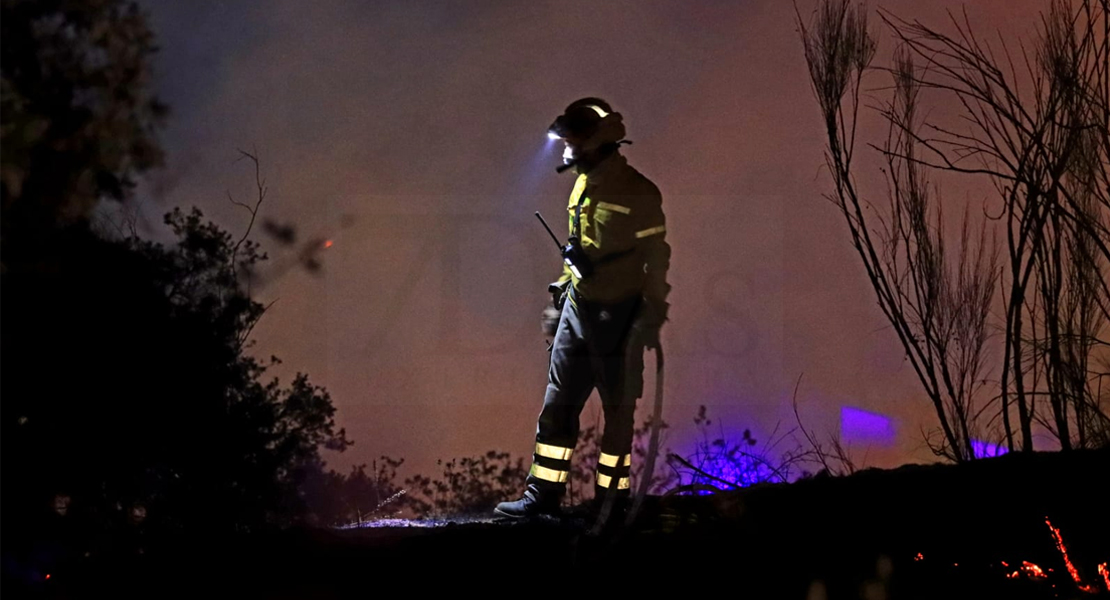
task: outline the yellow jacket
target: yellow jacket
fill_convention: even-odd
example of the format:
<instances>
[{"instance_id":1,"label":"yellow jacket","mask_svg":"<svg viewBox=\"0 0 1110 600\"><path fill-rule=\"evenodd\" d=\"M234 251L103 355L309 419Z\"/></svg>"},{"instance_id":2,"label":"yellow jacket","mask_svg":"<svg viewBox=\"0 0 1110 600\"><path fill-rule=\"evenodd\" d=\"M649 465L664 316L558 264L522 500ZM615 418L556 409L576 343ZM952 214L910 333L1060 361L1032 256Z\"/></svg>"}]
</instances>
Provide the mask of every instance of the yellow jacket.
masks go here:
<instances>
[{"instance_id":1,"label":"yellow jacket","mask_svg":"<svg viewBox=\"0 0 1110 600\"><path fill-rule=\"evenodd\" d=\"M665 237L665 222L660 191L652 182L628 164L626 158L615 151L586 174L579 175L568 202L568 226L572 236L575 211L581 197L580 239L583 249L594 265L594 272L579 281L565 264L559 282L571 281L576 291L583 299L604 303L616 303L641 293L660 325L665 318L668 305L666 299L671 287L666 280L671 251ZM602 258L622 252L628 252L618 258L602 263Z\"/></svg>"}]
</instances>

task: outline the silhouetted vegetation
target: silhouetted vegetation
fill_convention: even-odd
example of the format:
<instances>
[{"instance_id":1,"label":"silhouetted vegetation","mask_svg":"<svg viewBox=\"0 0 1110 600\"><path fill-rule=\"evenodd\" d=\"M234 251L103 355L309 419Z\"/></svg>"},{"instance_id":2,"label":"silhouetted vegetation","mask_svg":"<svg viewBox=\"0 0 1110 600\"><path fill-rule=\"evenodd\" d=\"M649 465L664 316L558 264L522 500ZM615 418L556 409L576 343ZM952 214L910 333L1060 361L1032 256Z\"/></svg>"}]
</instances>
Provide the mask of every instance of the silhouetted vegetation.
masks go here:
<instances>
[{"instance_id":1,"label":"silhouetted vegetation","mask_svg":"<svg viewBox=\"0 0 1110 600\"><path fill-rule=\"evenodd\" d=\"M670 493L686 491L702 493L741 488L761 483L784 483L809 474L803 467L813 457L795 440L790 440L785 447L780 448L793 431L784 432L780 435L777 428L769 434L769 439L761 445L749 429L744 429L739 436L731 435L719 425L716 433L711 433L712 420L708 416L706 406L700 406L694 422L699 431L699 438L692 455L684 458L672 453L667 459L682 483Z\"/></svg>"},{"instance_id":2,"label":"silhouetted vegetation","mask_svg":"<svg viewBox=\"0 0 1110 600\"><path fill-rule=\"evenodd\" d=\"M177 209L165 218L179 240L172 248L132 238L122 242L99 239L80 226L69 226L51 249L55 269L4 273L3 471L6 493L3 511L6 532L36 527L33 515L48 513L50 499L63 492L73 499L72 513L107 535L116 529L126 506L142 505L149 521L170 531L224 533L299 522L309 511L298 487L323 468L319 449L344 450L351 442L333 424L334 407L327 392L299 373L287 387L265 377L268 366L245 354L245 335L264 311L239 288L231 258L233 240L193 210L188 216ZM249 264L260 259L253 243L240 246L237 259Z\"/></svg>"},{"instance_id":3,"label":"silhouetted vegetation","mask_svg":"<svg viewBox=\"0 0 1110 600\"><path fill-rule=\"evenodd\" d=\"M163 154L154 132L164 121L168 109L150 91L151 59L156 50L153 34L135 3L121 0L57 0L37 1L3 0L0 47L3 56L0 107L3 116L0 185L3 208L2 234L4 267L23 261L35 262L46 244L41 235L60 224L75 223L87 217L101 198L127 199L134 185L134 176L162 163Z\"/></svg>"},{"instance_id":4,"label":"silhouetted vegetation","mask_svg":"<svg viewBox=\"0 0 1110 600\"><path fill-rule=\"evenodd\" d=\"M90 227L91 212L102 198L126 200L136 174L159 164L161 153L152 134L166 108L147 91L153 42L141 12L130 2L21 2L3 1L3 33L2 290L3 415L0 424L5 495L2 510L6 577L27 578L53 565L144 556L152 544L176 535L217 536L300 523L322 508L308 506L307 483L325 478L320 449L341 451L352 443L334 424L335 409L327 392L299 372L287 386L265 376L278 359L261 362L247 354L250 331L266 310L240 285L240 276L267 258L246 234L238 239L204 219L199 209L171 211L164 220L176 239L169 247L137 238L105 239ZM358 471L347 478L353 486L362 482Z\"/></svg>"},{"instance_id":5,"label":"silhouetted vegetation","mask_svg":"<svg viewBox=\"0 0 1110 600\"><path fill-rule=\"evenodd\" d=\"M354 465L346 475L332 470L325 471L321 469L309 471L300 488L302 496L309 510L308 519L310 524L318 526L343 526L393 516L399 516L407 504L409 491L396 484L396 469L403 464L403 460L383 456L369 464Z\"/></svg>"},{"instance_id":6,"label":"silhouetted vegetation","mask_svg":"<svg viewBox=\"0 0 1110 600\"><path fill-rule=\"evenodd\" d=\"M406 503L416 515L423 516L468 513L487 513L500 501L520 493L524 488L524 483L530 463L519 457L514 460L509 453L492 450L481 456L457 458L446 461L438 460L437 464L442 466L442 474L436 480L420 474L406 479L405 484L407 491Z\"/></svg>"},{"instance_id":7,"label":"silhouetted vegetation","mask_svg":"<svg viewBox=\"0 0 1110 600\"><path fill-rule=\"evenodd\" d=\"M877 38L869 27L866 9L845 0L821 0L808 25L797 15L805 57L826 133L826 160L836 191L826 196L842 214L885 316L890 321L937 414L939 430L927 439L935 454L960 462L977 458L975 441L992 440L1014 450L1032 451L1035 424L1052 435L1063 449L1104 447L1110 440L1110 426L1102 380L1110 374L1102 336L1110 313L1110 291L1105 270L1110 253L1108 164L1110 160L1110 48L1107 43L1110 6L1105 0L1052 1L1042 15L1035 40L1016 56L1003 41L997 50L974 33L967 18L951 18L954 34L880 13L898 43L887 71L892 76L892 97L877 109L889 126L881 148L890 206L888 215L868 213L871 203L857 184L856 135L863 81L876 54ZM988 220L1003 221L1010 269L998 269L997 244L987 245L985 219L975 249L969 243L967 206L955 269L948 256L938 189L930 178L938 173L980 179L994 186L1001 209L984 208ZM998 393L984 398L991 311L996 290L1006 294ZM922 91L943 99L960 110L956 122L929 113L921 103Z\"/></svg>"}]
</instances>

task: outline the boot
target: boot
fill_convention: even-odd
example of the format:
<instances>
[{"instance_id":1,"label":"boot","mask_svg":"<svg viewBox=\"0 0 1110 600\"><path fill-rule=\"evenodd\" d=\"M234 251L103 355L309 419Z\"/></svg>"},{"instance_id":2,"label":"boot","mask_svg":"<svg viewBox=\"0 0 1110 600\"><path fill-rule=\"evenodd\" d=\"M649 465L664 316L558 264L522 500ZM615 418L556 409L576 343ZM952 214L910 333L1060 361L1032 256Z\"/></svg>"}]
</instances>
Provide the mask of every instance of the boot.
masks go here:
<instances>
[{"instance_id":1,"label":"boot","mask_svg":"<svg viewBox=\"0 0 1110 600\"><path fill-rule=\"evenodd\" d=\"M618 523L622 523L631 505L631 496L628 490L618 490L615 494L610 509L606 525L613 525ZM590 501L589 508L589 514L591 519L595 520L599 518L603 509L609 490L605 488L595 487L595 497Z\"/></svg>"},{"instance_id":2,"label":"boot","mask_svg":"<svg viewBox=\"0 0 1110 600\"><path fill-rule=\"evenodd\" d=\"M521 499L515 501L499 503L494 510L495 514L515 519L521 519L544 515L558 516L560 512L561 495L554 492L544 492L537 486L529 484Z\"/></svg>"}]
</instances>

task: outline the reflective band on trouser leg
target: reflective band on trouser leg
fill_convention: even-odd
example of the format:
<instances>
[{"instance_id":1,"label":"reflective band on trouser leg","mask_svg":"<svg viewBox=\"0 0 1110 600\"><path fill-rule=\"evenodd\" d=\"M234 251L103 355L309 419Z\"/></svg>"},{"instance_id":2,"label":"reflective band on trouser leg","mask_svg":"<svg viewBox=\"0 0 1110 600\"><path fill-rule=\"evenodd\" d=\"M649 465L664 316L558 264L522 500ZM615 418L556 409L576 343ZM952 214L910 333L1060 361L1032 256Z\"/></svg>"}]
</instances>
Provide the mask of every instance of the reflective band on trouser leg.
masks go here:
<instances>
[{"instance_id":1,"label":"reflective band on trouser leg","mask_svg":"<svg viewBox=\"0 0 1110 600\"><path fill-rule=\"evenodd\" d=\"M635 236L637 239L645 237L659 233L663 233L665 230L665 226L659 226L641 230L636 232Z\"/></svg>"},{"instance_id":2,"label":"reflective band on trouser leg","mask_svg":"<svg viewBox=\"0 0 1110 600\"><path fill-rule=\"evenodd\" d=\"M536 442L536 455L558 460L571 460L571 455L574 454L574 448L568 448L564 446L553 446L550 444L543 444Z\"/></svg>"},{"instance_id":3,"label":"reflective band on trouser leg","mask_svg":"<svg viewBox=\"0 0 1110 600\"><path fill-rule=\"evenodd\" d=\"M597 483L600 487L609 488L613 478L603 473L598 473L597 478ZM622 477L618 480L617 489L630 489L630 477Z\"/></svg>"},{"instance_id":4,"label":"reflective band on trouser leg","mask_svg":"<svg viewBox=\"0 0 1110 600\"><path fill-rule=\"evenodd\" d=\"M535 453L540 456L558 460L570 460L571 456L573 452L573 448L569 448L541 443L537 443Z\"/></svg>"},{"instance_id":5,"label":"reflective band on trouser leg","mask_svg":"<svg viewBox=\"0 0 1110 600\"><path fill-rule=\"evenodd\" d=\"M631 462L631 455L627 454L623 455L623 461L621 461L621 457L601 452L599 459L599 464L609 467L616 467L619 463L623 462L623 466L630 466Z\"/></svg>"},{"instance_id":6,"label":"reflective band on trouser leg","mask_svg":"<svg viewBox=\"0 0 1110 600\"><path fill-rule=\"evenodd\" d=\"M568 476L568 472L548 468L534 463L530 470L530 475L542 480L557 483L566 483Z\"/></svg>"}]
</instances>

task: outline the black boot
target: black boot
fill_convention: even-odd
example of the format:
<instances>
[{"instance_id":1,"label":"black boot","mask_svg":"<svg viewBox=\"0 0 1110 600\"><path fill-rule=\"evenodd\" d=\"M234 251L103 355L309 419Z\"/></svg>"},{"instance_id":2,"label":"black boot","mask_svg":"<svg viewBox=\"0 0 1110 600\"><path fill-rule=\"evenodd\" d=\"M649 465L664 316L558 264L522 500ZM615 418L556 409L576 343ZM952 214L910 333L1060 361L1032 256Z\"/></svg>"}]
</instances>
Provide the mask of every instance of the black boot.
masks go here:
<instances>
[{"instance_id":1,"label":"black boot","mask_svg":"<svg viewBox=\"0 0 1110 600\"><path fill-rule=\"evenodd\" d=\"M631 495L628 490L617 490L613 495L608 514L604 520L606 525L613 525L622 523L631 505ZM590 518L594 520L601 518L605 503L610 492L608 489L595 486L595 497L590 501Z\"/></svg>"},{"instance_id":2,"label":"black boot","mask_svg":"<svg viewBox=\"0 0 1110 600\"><path fill-rule=\"evenodd\" d=\"M559 516L560 512L561 494L556 490L546 491L535 485L529 484L521 499L515 501L499 503L494 510L495 514L516 519L521 519L543 515Z\"/></svg>"}]
</instances>

